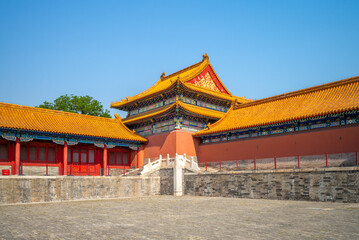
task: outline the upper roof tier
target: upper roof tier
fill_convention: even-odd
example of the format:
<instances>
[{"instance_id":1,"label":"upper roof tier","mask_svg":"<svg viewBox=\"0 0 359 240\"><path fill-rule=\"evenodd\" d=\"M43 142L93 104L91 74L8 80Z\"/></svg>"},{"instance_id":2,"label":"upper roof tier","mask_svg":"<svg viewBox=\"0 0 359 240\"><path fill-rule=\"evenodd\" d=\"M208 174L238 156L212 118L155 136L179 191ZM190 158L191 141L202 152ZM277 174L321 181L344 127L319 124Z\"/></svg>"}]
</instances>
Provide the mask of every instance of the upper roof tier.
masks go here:
<instances>
[{"instance_id":1,"label":"upper roof tier","mask_svg":"<svg viewBox=\"0 0 359 240\"><path fill-rule=\"evenodd\" d=\"M147 140L129 130L121 121L120 117L118 116L114 119L93 116L46 109L30 107L5 103L0 103L0 128L25 130L75 135L95 137L108 138L119 140L126 140L131 141L146 142Z\"/></svg>"},{"instance_id":2,"label":"upper roof tier","mask_svg":"<svg viewBox=\"0 0 359 240\"><path fill-rule=\"evenodd\" d=\"M251 100L239 97L233 96L218 77L209 61L209 57L205 54L202 61L186 68L169 75L165 77L165 73L162 74L160 79L150 88L134 96L123 99L120 101L111 103L111 108L116 108L123 109L128 105L132 104L137 101L144 100L169 89L177 83L181 83L187 89L218 98L230 101L235 101L236 98L238 102L243 103L251 101Z\"/></svg>"},{"instance_id":3,"label":"upper roof tier","mask_svg":"<svg viewBox=\"0 0 359 240\"><path fill-rule=\"evenodd\" d=\"M205 129L193 135L198 136L211 134L255 127L276 124L310 118L323 116L327 115L359 110L359 76L342 80L318 86L267 98L240 105L233 105L224 117L212 125Z\"/></svg>"}]
</instances>

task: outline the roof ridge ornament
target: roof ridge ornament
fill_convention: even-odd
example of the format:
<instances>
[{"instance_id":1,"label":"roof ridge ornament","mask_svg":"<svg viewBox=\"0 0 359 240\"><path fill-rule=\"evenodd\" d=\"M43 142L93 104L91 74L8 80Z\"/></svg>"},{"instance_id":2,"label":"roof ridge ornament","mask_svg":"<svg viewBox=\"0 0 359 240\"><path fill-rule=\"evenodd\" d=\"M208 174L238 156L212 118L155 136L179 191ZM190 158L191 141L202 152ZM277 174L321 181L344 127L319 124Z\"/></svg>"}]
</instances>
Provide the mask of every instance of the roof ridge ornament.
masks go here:
<instances>
[{"instance_id":1,"label":"roof ridge ornament","mask_svg":"<svg viewBox=\"0 0 359 240\"><path fill-rule=\"evenodd\" d=\"M163 81L165 77L165 72L163 72L160 77L161 80Z\"/></svg>"},{"instance_id":2,"label":"roof ridge ornament","mask_svg":"<svg viewBox=\"0 0 359 240\"><path fill-rule=\"evenodd\" d=\"M209 58L206 52L204 55L203 53L203 57L202 61L208 60Z\"/></svg>"},{"instance_id":3,"label":"roof ridge ornament","mask_svg":"<svg viewBox=\"0 0 359 240\"><path fill-rule=\"evenodd\" d=\"M116 113L115 116L115 118L119 120L120 122L121 120L121 116L120 115Z\"/></svg>"}]
</instances>

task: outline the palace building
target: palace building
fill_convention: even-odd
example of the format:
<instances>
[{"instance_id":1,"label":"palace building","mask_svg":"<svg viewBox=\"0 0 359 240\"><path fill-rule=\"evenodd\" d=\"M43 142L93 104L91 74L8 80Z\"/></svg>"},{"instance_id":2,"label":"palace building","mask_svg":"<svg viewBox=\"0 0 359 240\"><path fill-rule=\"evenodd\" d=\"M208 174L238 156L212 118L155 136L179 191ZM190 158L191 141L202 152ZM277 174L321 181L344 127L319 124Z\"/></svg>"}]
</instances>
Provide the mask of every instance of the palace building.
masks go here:
<instances>
[{"instance_id":1,"label":"palace building","mask_svg":"<svg viewBox=\"0 0 359 240\"><path fill-rule=\"evenodd\" d=\"M119 116L112 119L38 108L17 105L4 103L0 103L0 169L5 170L9 169L11 174L39 175L103 175L114 174L124 169L137 166L138 146L148 141L144 138L135 134L123 125Z\"/></svg>"},{"instance_id":2,"label":"palace building","mask_svg":"<svg viewBox=\"0 0 359 240\"><path fill-rule=\"evenodd\" d=\"M250 100L232 95L219 78L209 61L209 57L205 54L202 61L184 69L167 76L163 73L158 81L150 88L132 97L128 97L120 101L111 103L111 107L128 112L127 117L123 119L123 123L129 128L136 131L136 133L150 140L143 150L144 154L144 158L153 158L163 155L187 154L189 156L197 156L196 152L199 142L191 136L194 133L206 128L208 124L212 124L223 117L234 102L241 104L250 102Z\"/></svg>"},{"instance_id":3,"label":"palace building","mask_svg":"<svg viewBox=\"0 0 359 240\"><path fill-rule=\"evenodd\" d=\"M0 103L0 169L9 170L11 174L37 175L41 174L64 175L118 175L127 169L142 167L148 160L164 156L184 155L196 158L199 163L237 161L250 159L358 152L359 148L359 76L255 101L232 95L217 75L211 64L207 55L203 55L202 61L167 76L163 73L158 81L150 88L136 95L111 103L111 107L127 112L126 118L122 119L117 115L112 119L55 111L4 103Z\"/></svg>"}]
</instances>

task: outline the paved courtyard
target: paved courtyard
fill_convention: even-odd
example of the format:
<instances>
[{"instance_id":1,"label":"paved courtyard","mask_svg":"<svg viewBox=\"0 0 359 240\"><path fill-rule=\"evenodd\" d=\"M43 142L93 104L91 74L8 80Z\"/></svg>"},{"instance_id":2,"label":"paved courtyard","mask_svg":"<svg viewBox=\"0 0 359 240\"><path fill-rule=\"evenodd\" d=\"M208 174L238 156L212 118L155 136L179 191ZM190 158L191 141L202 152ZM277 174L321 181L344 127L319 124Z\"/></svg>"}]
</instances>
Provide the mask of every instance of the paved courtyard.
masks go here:
<instances>
[{"instance_id":1,"label":"paved courtyard","mask_svg":"<svg viewBox=\"0 0 359 240\"><path fill-rule=\"evenodd\" d=\"M328 203L296 201L262 200L227 198L183 197L157 196L159 197L133 198L110 200L72 202L0 206L0 239L359 239L359 204Z\"/></svg>"}]
</instances>

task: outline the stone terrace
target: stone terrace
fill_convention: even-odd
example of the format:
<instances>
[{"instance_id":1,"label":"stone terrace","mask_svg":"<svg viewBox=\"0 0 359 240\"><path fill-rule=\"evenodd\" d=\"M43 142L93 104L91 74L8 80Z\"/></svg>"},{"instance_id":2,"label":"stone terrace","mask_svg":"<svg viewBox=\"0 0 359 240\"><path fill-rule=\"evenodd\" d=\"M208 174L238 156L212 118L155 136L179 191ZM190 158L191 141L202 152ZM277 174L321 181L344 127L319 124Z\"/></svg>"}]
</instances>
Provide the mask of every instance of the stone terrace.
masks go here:
<instances>
[{"instance_id":1,"label":"stone terrace","mask_svg":"<svg viewBox=\"0 0 359 240\"><path fill-rule=\"evenodd\" d=\"M252 199L205 197L183 197L157 196L155 197L129 198L119 199L32 204L4 205L0 206L0 239L359 239L359 203L348 204L340 203Z\"/></svg>"}]
</instances>

